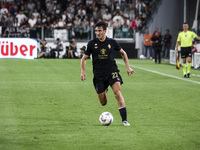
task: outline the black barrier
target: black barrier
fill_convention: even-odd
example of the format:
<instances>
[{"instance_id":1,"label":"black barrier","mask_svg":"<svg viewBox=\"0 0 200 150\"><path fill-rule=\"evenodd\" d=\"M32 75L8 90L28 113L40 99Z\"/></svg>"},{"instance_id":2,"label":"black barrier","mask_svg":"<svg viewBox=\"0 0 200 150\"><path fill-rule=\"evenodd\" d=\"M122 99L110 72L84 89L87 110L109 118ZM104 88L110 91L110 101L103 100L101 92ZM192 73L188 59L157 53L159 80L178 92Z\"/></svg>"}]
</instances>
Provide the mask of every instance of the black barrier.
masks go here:
<instances>
[{"instance_id":1,"label":"black barrier","mask_svg":"<svg viewBox=\"0 0 200 150\"><path fill-rule=\"evenodd\" d=\"M138 49L135 49L135 43L120 43L119 41L119 43L123 50L125 50L128 56L128 58L137 58L138 53ZM121 56L119 52L115 51L114 54L114 58L121 58Z\"/></svg>"}]
</instances>

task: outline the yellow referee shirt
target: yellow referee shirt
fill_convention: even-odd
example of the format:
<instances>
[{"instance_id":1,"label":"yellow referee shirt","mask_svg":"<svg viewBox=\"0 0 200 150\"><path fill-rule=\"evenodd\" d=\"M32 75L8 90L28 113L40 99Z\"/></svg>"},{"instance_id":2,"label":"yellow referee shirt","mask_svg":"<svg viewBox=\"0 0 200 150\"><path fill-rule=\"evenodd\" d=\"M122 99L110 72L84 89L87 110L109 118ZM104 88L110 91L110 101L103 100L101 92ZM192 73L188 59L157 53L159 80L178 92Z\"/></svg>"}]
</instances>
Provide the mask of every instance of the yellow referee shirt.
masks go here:
<instances>
[{"instance_id":1,"label":"yellow referee shirt","mask_svg":"<svg viewBox=\"0 0 200 150\"><path fill-rule=\"evenodd\" d=\"M197 36L194 32L190 31L185 32L183 31L179 33L177 41L180 42L181 42L181 47L191 47L192 45L192 39L197 37Z\"/></svg>"}]
</instances>

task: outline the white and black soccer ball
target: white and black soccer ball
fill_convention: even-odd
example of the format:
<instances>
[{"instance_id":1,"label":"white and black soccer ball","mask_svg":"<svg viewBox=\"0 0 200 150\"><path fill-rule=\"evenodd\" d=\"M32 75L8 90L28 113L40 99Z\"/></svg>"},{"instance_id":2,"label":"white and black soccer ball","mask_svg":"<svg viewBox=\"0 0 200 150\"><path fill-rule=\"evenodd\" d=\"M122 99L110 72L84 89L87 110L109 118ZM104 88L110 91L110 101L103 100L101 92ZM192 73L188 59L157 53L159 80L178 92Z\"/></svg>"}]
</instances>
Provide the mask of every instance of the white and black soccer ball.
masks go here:
<instances>
[{"instance_id":1,"label":"white and black soccer ball","mask_svg":"<svg viewBox=\"0 0 200 150\"><path fill-rule=\"evenodd\" d=\"M112 123L114 119L111 113L109 112L104 112L100 115L99 120L100 121L102 125L107 126L108 126Z\"/></svg>"},{"instance_id":2,"label":"white and black soccer ball","mask_svg":"<svg viewBox=\"0 0 200 150\"><path fill-rule=\"evenodd\" d=\"M140 55L140 60L146 59L145 58L145 56L144 55Z\"/></svg>"}]
</instances>

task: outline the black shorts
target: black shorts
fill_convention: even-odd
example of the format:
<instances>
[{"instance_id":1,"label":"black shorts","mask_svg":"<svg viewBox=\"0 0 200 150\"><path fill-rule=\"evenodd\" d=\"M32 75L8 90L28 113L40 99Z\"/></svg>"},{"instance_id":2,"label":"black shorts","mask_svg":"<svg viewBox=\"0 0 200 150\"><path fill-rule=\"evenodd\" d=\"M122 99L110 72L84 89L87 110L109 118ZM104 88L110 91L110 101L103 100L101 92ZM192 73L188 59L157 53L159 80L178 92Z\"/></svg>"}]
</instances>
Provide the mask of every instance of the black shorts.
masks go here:
<instances>
[{"instance_id":1,"label":"black shorts","mask_svg":"<svg viewBox=\"0 0 200 150\"><path fill-rule=\"evenodd\" d=\"M181 47L181 58L193 57L192 56L192 54L191 47Z\"/></svg>"},{"instance_id":2,"label":"black shorts","mask_svg":"<svg viewBox=\"0 0 200 150\"><path fill-rule=\"evenodd\" d=\"M94 76L93 81L94 86L96 90L97 94L99 94L103 92L107 89L109 85L111 86L116 82L120 82L120 84L123 84L122 78L121 77L119 73L120 72L114 72L108 75L97 77Z\"/></svg>"}]
</instances>

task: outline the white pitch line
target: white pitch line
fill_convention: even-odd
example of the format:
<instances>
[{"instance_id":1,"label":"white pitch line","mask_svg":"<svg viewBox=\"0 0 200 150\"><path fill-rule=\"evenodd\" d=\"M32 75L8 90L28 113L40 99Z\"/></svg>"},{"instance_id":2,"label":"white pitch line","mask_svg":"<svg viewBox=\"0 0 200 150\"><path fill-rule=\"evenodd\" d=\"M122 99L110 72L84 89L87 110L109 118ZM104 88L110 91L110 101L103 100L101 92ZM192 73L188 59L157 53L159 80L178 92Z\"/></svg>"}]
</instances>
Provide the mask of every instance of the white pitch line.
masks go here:
<instances>
[{"instance_id":1,"label":"white pitch line","mask_svg":"<svg viewBox=\"0 0 200 150\"><path fill-rule=\"evenodd\" d=\"M200 75L196 74L192 74L192 76L200 77Z\"/></svg>"},{"instance_id":2,"label":"white pitch line","mask_svg":"<svg viewBox=\"0 0 200 150\"><path fill-rule=\"evenodd\" d=\"M200 84L200 82L186 79L185 78L181 78L173 75L170 75L156 71L144 68L131 65L130 64L131 67L143 70L157 74L169 77L181 80L194 83L199 84ZM125 65L126 64L117 61L117 64Z\"/></svg>"}]
</instances>

